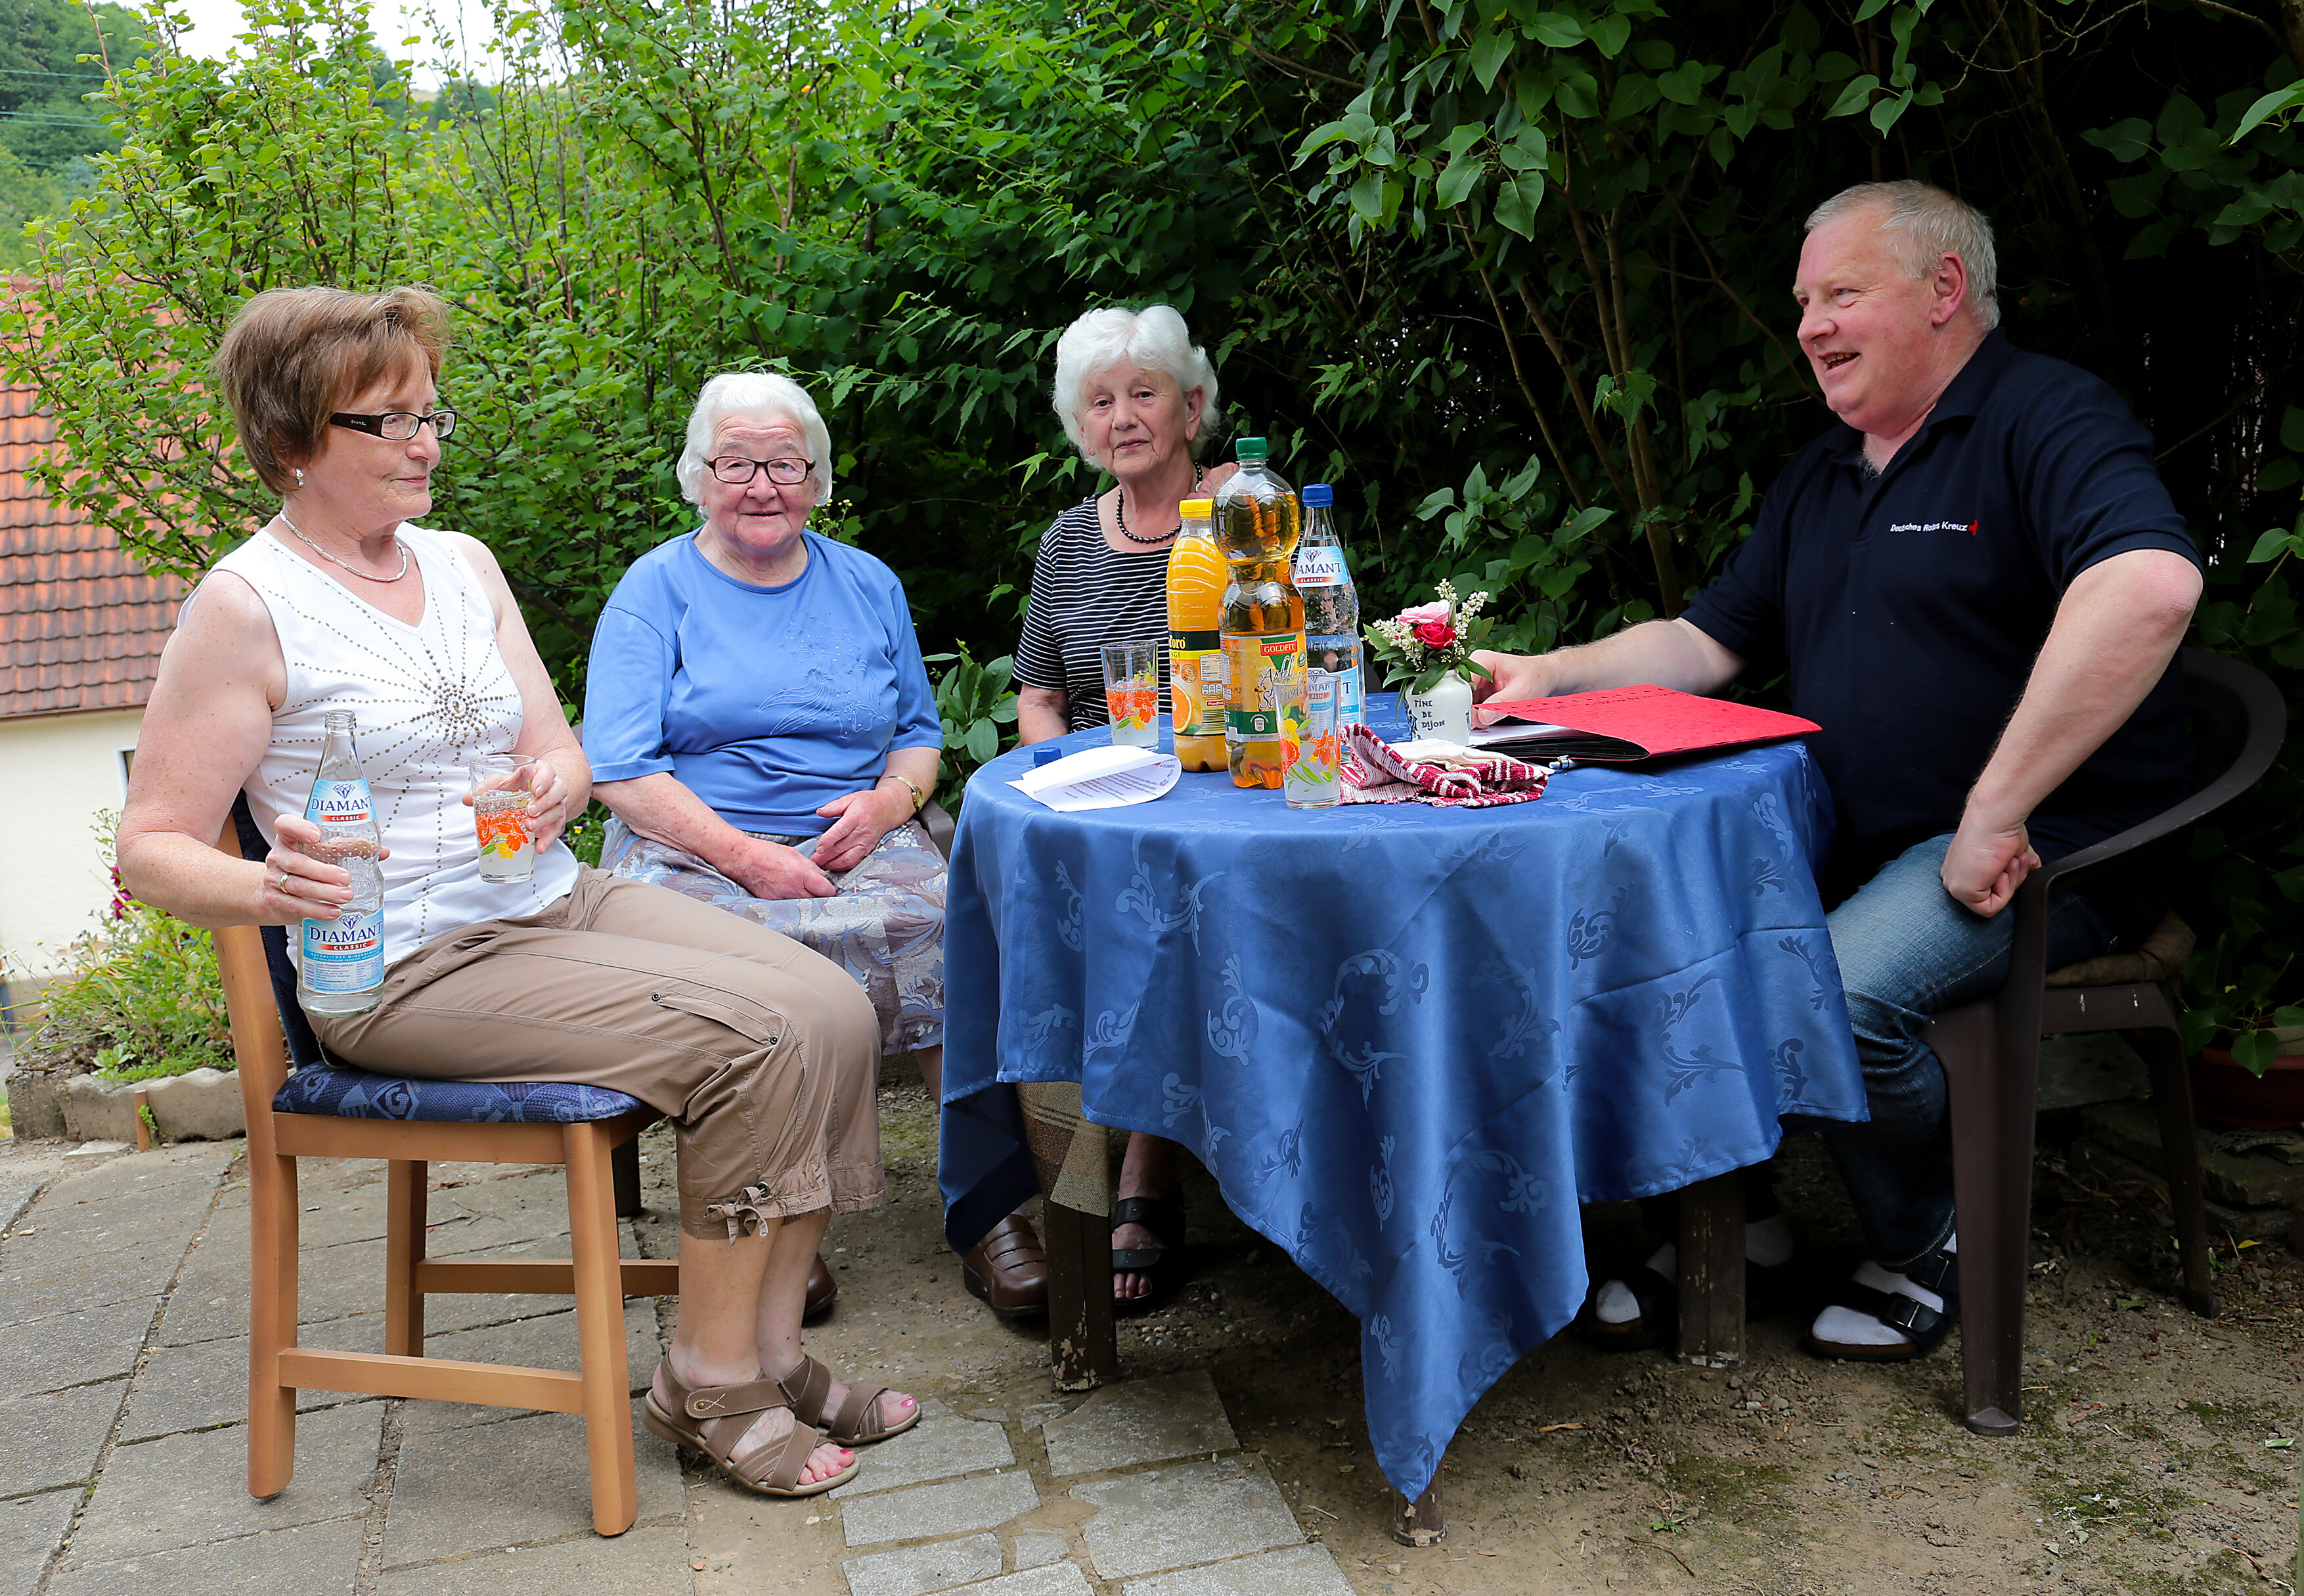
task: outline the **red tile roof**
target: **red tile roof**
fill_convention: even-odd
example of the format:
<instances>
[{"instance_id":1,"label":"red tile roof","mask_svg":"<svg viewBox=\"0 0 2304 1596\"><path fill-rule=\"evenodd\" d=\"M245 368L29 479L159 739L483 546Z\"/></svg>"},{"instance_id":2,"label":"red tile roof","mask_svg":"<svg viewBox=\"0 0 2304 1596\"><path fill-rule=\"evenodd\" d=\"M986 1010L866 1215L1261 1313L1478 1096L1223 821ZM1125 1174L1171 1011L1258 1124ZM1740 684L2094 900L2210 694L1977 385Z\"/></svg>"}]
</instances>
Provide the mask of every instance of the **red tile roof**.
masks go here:
<instances>
[{"instance_id":1,"label":"red tile roof","mask_svg":"<svg viewBox=\"0 0 2304 1596\"><path fill-rule=\"evenodd\" d=\"M18 386L0 388L0 719L140 706L146 701L186 585L174 576L145 574L111 533L93 526L76 511L50 501L26 474L27 467L54 446L55 419L36 412L37 390Z\"/></svg>"}]
</instances>

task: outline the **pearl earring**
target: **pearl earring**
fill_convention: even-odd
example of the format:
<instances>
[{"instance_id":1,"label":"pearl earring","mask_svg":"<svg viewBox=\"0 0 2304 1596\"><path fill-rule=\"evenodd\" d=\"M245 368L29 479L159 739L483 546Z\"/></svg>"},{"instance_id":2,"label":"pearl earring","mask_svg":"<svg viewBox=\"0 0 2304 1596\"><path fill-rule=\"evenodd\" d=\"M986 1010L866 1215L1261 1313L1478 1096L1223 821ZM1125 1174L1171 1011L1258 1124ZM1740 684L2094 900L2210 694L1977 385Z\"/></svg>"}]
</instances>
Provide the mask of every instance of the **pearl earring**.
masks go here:
<instances>
[{"instance_id":1,"label":"pearl earring","mask_svg":"<svg viewBox=\"0 0 2304 1596\"><path fill-rule=\"evenodd\" d=\"M305 474L301 468L292 468L296 484L300 488L304 485Z\"/></svg>"}]
</instances>

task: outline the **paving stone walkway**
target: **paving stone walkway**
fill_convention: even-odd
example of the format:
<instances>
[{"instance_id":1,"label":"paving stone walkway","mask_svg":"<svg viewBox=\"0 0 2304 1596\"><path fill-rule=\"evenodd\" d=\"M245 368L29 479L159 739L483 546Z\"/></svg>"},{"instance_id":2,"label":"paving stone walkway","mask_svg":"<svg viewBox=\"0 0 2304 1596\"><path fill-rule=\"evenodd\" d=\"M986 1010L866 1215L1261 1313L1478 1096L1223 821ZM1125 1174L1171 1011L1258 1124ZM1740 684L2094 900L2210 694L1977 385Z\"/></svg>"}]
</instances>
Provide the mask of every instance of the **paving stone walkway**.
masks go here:
<instances>
[{"instance_id":1,"label":"paving stone walkway","mask_svg":"<svg viewBox=\"0 0 2304 1596\"><path fill-rule=\"evenodd\" d=\"M296 1476L267 1503L244 1493L248 1233L240 1143L189 1144L148 1152L0 1142L0 1596L257 1593L437 1596L780 1591L839 1596L1351 1596L1352 1588L1326 1547L1309 1541L1258 1456L1244 1451L1206 1373L1140 1380L1058 1402L1046 1379L1012 1382L1003 1401L952 1405L917 1361L908 1372L926 1413L916 1430L865 1451L860 1475L826 1497L788 1502L741 1494L639 1430L640 1522L612 1541L591 1534L581 1423L573 1416L307 1392L300 1408ZM380 1163L304 1161L301 1332L307 1346L378 1349L384 1182ZM428 1250L434 1255L566 1253L558 1170L434 1166ZM445 1357L573 1368L574 1318L563 1298L437 1295L428 1300L428 1352ZM635 1298L626 1311L631 1381L643 1390L677 1306ZM923 1331L854 1311L828 1345L862 1356L909 1335L911 1356L934 1361ZM624 1226L626 1254L665 1255L673 1239L661 1221Z\"/></svg>"}]
</instances>

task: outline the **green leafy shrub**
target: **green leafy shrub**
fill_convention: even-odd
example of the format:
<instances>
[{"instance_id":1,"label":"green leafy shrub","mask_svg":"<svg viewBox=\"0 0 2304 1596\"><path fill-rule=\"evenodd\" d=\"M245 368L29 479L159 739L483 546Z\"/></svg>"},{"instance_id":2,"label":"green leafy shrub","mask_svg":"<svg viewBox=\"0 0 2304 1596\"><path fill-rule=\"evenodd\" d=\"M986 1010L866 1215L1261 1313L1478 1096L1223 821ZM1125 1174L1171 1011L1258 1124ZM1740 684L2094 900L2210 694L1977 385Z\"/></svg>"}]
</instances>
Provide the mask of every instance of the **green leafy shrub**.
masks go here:
<instances>
[{"instance_id":1,"label":"green leafy shrub","mask_svg":"<svg viewBox=\"0 0 2304 1596\"><path fill-rule=\"evenodd\" d=\"M957 811L962 788L975 770L1016 743L1017 696L1012 687L1012 658L1005 656L980 665L963 649L959 652L927 656L927 664L955 663L935 680L936 698L944 733L944 763L939 781L946 809Z\"/></svg>"},{"instance_id":2,"label":"green leafy shrub","mask_svg":"<svg viewBox=\"0 0 2304 1596\"><path fill-rule=\"evenodd\" d=\"M92 1069L109 1079L131 1082L180 1075L206 1065L228 1070L235 1067L213 936L134 899L121 888L114 870L115 895L101 927L74 940L66 972L49 985L24 1056L27 1062L61 1065L68 1071ZM108 854L118 816L106 811L97 826Z\"/></svg>"}]
</instances>

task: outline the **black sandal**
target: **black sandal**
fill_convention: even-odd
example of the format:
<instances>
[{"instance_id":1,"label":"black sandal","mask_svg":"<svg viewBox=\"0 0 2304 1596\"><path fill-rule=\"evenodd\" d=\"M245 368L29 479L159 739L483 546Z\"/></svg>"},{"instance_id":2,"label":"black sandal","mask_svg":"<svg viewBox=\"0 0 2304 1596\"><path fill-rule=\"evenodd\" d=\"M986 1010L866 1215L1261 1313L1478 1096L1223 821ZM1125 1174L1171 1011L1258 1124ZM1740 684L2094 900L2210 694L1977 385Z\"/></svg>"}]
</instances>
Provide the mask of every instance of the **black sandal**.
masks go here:
<instances>
[{"instance_id":1,"label":"black sandal","mask_svg":"<svg viewBox=\"0 0 2304 1596\"><path fill-rule=\"evenodd\" d=\"M1114 1313L1130 1314L1148 1312L1172 1292L1184 1264L1185 1207L1180 1193L1161 1198L1123 1197L1115 1203L1111 1222L1113 1230L1132 1223L1164 1239L1161 1246L1113 1250L1112 1270L1146 1275L1152 1284L1146 1293L1134 1298L1114 1298Z\"/></svg>"},{"instance_id":2,"label":"black sandal","mask_svg":"<svg viewBox=\"0 0 2304 1596\"><path fill-rule=\"evenodd\" d=\"M1900 1292L1884 1291L1849 1278L1834 1292L1827 1306L1842 1306L1902 1333L1904 1342L1888 1346L1828 1342L1817 1337L1812 1325L1802 1339L1809 1350L1826 1357L1872 1363L1902 1363L1924 1357L1943 1342L1958 1321L1960 1293L1957 1254L1940 1251L1902 1272L1905 1279L1941 1297L1944 1306L1940 1311Z\"/></svg>"}]
</instances>

